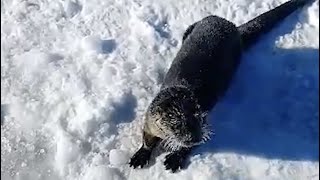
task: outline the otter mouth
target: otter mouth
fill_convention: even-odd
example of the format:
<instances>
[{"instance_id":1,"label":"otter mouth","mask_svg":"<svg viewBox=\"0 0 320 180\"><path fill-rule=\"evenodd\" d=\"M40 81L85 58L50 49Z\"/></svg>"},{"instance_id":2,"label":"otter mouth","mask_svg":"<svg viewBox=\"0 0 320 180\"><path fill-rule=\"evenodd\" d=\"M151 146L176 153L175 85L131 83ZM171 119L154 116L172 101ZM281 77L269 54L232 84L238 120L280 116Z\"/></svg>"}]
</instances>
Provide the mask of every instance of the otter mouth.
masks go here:
<instances>
[{"instance_id":1,"label":"otter mouth","mask_svg":"<svg viewBox=\"0 0 320 180\"><path fill-rule=\"evenodd\" d=\"M189 145L185 143L184 143L176 138L172 136L171 136L169 137L168 137L164 139L163 139L161 143L164 148L169 151L175 151L179 150L184 147L192 147L193 145L194 144L189 144Z\"/></svg>"},{"instance_id":2,"label":"otter mouth","mask_svg":"<svg viewBox=\"0 0 320 180\"><path fill-rule=\"evenodd\" d=\"M202 144L210 140L211 138L214 134L215 133L211 130L210 129L208 124L204 124L202 127L202 137L197 141L184 141L177 138L173 135L169 135L164 138L161 143L162 145L166 150L175 151L179 150L184 147L187 148L188 148Z\"/></svg>"}]
</instances>

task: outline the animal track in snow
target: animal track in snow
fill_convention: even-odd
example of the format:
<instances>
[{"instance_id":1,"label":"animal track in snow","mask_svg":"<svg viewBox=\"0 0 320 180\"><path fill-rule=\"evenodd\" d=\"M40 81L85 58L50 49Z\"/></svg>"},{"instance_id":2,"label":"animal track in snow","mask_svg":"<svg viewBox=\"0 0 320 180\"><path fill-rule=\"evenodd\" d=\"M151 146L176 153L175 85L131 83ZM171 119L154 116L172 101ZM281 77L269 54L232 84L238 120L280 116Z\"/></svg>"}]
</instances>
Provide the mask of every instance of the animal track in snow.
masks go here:
<instances>
[{"instance_id":1,"label":"animal track in snow","mask_svg":"<svg viewBox=\"0 0 320 180\"><path fill-rule=\"evenodd\" d=\"M69 0L65 2L64 5L64 9L66 17L71 18L75 16L77 14L82 10L82 5L80 4L78 0L72 1L73 0Z\"/></svg>"},{"instance_id":2,"label":"animal track in snow","mask_svg":"<svg viewBox=\"0 0 320 180\"><path fill-rule=\"evenodd\" d=\"M108 54L114 51L116 47L116 41L113 39L102 39L98 36L93 35L91 36L86 36L86 37L82 39L81 44L82 49L87 52L90 53L95 53Z\"/></svg>"}]
</instances>

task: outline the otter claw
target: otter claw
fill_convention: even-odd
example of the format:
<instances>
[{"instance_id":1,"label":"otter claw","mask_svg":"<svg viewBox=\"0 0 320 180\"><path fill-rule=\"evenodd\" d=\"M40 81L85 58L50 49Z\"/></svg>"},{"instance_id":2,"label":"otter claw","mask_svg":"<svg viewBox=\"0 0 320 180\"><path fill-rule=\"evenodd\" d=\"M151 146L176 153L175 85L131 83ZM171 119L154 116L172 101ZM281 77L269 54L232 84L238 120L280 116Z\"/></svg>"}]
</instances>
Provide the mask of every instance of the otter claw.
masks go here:
<instances>
[{"instance_id":1,"label":"otter claw","mask_svg":"<svg viewBox=\"0 0 320 180\"><path fill-rule=\"evenodd\" d=\"M171 170L173 173L177 171L177 170L182 168L183 166L184 161L185 159L177 153L172 153L168 154L165 158L165 163L164 161L165 169L167 170Z\"/></svg>"},{"instance_id":2,"label":"otter claw","mask_svg":"<svg viewBox=\"0 0 320 180\"><path fill-rule=\"evenodd\" d=\"M134 169L138 167L142 168L149 163L150 155L151 155L151 151L144 148L140 148L133 156L130 161L129 164L129 166L134 168Z\"/></svg>"}]
</instances>

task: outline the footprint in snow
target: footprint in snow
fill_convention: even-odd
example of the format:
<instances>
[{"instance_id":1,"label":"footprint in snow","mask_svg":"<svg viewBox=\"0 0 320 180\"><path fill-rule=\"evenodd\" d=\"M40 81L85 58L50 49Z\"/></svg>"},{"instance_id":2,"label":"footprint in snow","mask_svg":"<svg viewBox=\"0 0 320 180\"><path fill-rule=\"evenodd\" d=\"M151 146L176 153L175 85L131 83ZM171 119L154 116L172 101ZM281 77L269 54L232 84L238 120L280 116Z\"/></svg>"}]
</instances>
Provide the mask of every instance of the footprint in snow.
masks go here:
<instances>
[{"instance_id":1,"label":"footprint in snow","mask_svg":"<svg viewBox=\"0 0 320 180\"><path fill-rule=\"evenodd\" d=\"M94 53L108 54L114 51L116 47L116 43L114 39L102 39L98 36L97 36L91 35L93 36L86 36L86 37L82 39L81 45L83 50L89 53L95 52Z\"/></svg>"},{"instance_id":2,"label":"footprint in snow","mask_svg":"<svg viewBox=\"0 0 320 180\"><path fill-rule=\"evenodd\" d=\"M1 104L1 125L3 125L4 124L5 116L8 115L8 105L6 104Z\"/></svg>"},{"instance_id":3,"label":"footprint in snow","mask_svg":"<svg viewBox=\"0 0 320 180\"><path fill-rule=\"evenodd\" d=\"M77 14L82 10L82 6L79 2L78 0L72 1L73 0L70 0L66 1L64 5L64 9L66 17L71 18L75 16Z\"/></svg>"}]
</instances>

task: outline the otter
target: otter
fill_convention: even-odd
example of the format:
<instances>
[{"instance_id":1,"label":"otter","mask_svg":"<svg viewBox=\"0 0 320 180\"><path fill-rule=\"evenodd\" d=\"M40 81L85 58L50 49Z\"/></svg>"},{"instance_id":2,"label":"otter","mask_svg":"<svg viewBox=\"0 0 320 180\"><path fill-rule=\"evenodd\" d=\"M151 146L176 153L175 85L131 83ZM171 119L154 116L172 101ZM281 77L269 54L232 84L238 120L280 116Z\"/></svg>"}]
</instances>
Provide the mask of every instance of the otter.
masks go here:
<instances>
[{"instance_id":1,"label":"otter","mask_svg":"<svg viewBox=\"0 0 320 180\"><path fill-rule=\"evenodd\" d=\"M235 24L221 17L211 15L196 22L187 28L182 38L182 44L165 77L159 92L149 106L145 114L145 121L143 129L143 143L140 149L134 154L129 163L133 168L144 167L149 161L153 149L160 143L169 153L165 158L164 164L166 169L174 172L183 167L188 156L193 148L207 141L210 137L212 133L206 119L208 113L223 96L230 85L233 77L240 63L241 55L244 50L252 46L259 38L263 34L269 31L278 24L278 22L308 2L308 0L291 0L237 27Z\"/></svg>"}]
</instances>

